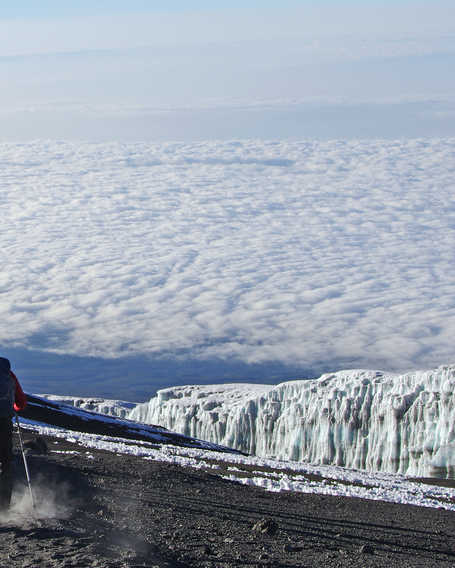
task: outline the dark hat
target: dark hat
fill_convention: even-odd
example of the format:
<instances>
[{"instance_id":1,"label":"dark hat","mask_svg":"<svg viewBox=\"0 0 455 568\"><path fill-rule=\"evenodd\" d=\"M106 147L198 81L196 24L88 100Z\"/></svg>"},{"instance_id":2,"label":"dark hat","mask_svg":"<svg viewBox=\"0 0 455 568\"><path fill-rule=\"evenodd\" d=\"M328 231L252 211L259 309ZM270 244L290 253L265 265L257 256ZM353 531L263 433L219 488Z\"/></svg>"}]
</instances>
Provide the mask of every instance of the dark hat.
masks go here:
<instances>
[{"instance_id":1,"label":"dark hat","mask_svg":"<svg viewBox=\"0 0 455 568\"><path fill-rule=\"evenodd\" d=\"M1 357L0 358L0 372L6 372L10 371L11 367L10 362L8 359Z\"/></svg>"}]
</instances>

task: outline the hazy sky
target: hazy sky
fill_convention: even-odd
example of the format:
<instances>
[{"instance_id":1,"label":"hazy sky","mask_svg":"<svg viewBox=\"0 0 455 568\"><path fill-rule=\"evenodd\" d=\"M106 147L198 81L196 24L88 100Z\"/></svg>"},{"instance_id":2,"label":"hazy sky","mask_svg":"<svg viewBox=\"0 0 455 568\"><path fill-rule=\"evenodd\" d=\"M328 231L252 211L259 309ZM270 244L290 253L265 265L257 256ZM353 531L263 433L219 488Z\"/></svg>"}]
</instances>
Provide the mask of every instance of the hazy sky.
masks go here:
<instances>
[{"instance_id":1,"label":"hazy sky","mask_svg":"<svg viewBox=\"0 0 455 568\"><path fill-rule=\"evenodd\" d=\"M37 19L81 16L88 16L96 14L138 12L170 12L208 10L214 11L241 7L263 7L277 5L273 0L232 0L223 2L210 0L161 0L80 0L69 2L61 2L61 0L43 0L38 3L34 0L23 1L19 0L13 4L0 6L0 14L2 18L32 18ZM279 7L302 4L311 4L312 2L299 2L295 0L282 0Z\"/></svg>"},{"instance_id":2,"label":"hazy sky","mask_svg":"<svg viewBox=\"0 0 455 568\"><path fill-rule=\"evenodd\" d=\"M4 2L0 8L0 141L45 138L96 140L178 140L242 138L325 138L455 136L455 78L455 6L453 2L372 1L368 2L318 1L233 1L229 2L118 0L65 2Z\"/></svg>"},{"instance_id":3,"label":"hazy sky","mask_svg":"<svg viewBox=\"0 0 455 568\"><path fill-rule=\"evenodd\" d=\"M272 8L281 11L289 7L307 6L327 6L331 7L340 6L355 6L359 7L367 5L378 7L392 5L414 6L419 3L414 0L306 0L256 0L156 0L79 0L71 2L61 2L61 0L43 0L38 3L34 0L17 0L17 2L0 5L0 18L25 18L38 19L83 16L90 16L96 14L139 12L144 13L159 12L226 11L239 8L253 8L257 9ZM442 2L431 2L437 6ZM424 5L429 2L419 2Z\"/></svg>"}]
</instances>

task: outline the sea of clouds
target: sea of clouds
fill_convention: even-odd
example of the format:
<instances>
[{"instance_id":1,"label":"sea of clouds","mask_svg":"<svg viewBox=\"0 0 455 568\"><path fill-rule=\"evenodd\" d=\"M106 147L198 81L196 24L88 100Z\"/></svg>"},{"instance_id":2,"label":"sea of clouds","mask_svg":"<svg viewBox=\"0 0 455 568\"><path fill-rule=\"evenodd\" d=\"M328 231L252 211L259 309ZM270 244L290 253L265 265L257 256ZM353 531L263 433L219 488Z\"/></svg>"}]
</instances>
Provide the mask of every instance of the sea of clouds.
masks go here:
<instances>
[{"instance_id":1,"label":"sea of clouds","mask_svg":"<svg viewBox=\"0 0 455 568\"><path fill-rule=\"evenodd\" d=\"M1 223L0 340L2 347L87 357L161 356L240 361L250 364L276 362L321 370L361 367L401 370L428 368L453 361L455 328L455 139L418 139L402 141L239 141L187 143L93 143L45 142L0 144Z\"/></svg>"}]
</instances>

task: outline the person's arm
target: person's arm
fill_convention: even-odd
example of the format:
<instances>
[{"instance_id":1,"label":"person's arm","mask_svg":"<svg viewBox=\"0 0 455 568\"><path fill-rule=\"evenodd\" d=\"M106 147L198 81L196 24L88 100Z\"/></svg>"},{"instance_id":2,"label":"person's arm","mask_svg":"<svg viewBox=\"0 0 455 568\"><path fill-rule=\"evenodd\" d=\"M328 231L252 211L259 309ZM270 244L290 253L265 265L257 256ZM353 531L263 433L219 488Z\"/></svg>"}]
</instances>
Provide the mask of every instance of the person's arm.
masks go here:
<instances>
[{"instance_id":1,"label":"person's arm","mask_svg":"<svg viewBox=\"0 0 455 568\"><path fill-rule=\"evenodd\" d=\"M12 376L15 381L15 394L14 411L18 412L24 409L27 403L27 399L17 378L11 370L10 372Z\"/></svg>"}]
</instances>

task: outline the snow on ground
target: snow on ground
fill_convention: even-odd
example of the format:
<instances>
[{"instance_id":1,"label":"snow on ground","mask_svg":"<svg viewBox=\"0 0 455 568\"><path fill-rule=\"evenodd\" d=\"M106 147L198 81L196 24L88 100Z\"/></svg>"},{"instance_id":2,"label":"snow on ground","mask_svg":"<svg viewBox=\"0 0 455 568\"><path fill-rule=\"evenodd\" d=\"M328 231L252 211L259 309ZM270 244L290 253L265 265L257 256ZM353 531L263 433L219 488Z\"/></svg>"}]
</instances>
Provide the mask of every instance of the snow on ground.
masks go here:
<instances>
[{"instance_id":1,"label":"snow on ground","mask_svg":"<svg viewBox=\"0 0 455 568\"><path fill-rule=\"evenodd\" d=\"M107 357L142 355L237 360L249 363L280 361L308 369L373 368L400 370L427 368L452 360L455 329L455 243L454 139L421 139L389 141L246 141L185 143L107 143L101 144L46 142L0 145L3 223L1 228L2 248L9 267L0 277L0 318L8 324L0 334L1 345L64 354ZM134 382L134 368L127 378Z\"/></svg>"},{"instance_id":2,"label":"snow on ground","mask_svg":"<svg viewBox=\"0 0 455 568\"><path fill-rule=\"evenodd\" d=\"M439 507L455 511L455 489L446 488L410 480L406 476L380 473L369 473L332 466L315 466L299 463L221 453L199 449L190 449L166 445L158 446L148 443L65 430L30 421L22 420L22 427L42 435L50 435L80 444L82 458L95 459L90 449L100 449L122 454L130 454L146 459L176 464L182 466L209 470L230 480L251 485L256 485L270 491L294 491L362 498L429 507Z\"/></svg>"}]
</instances>

